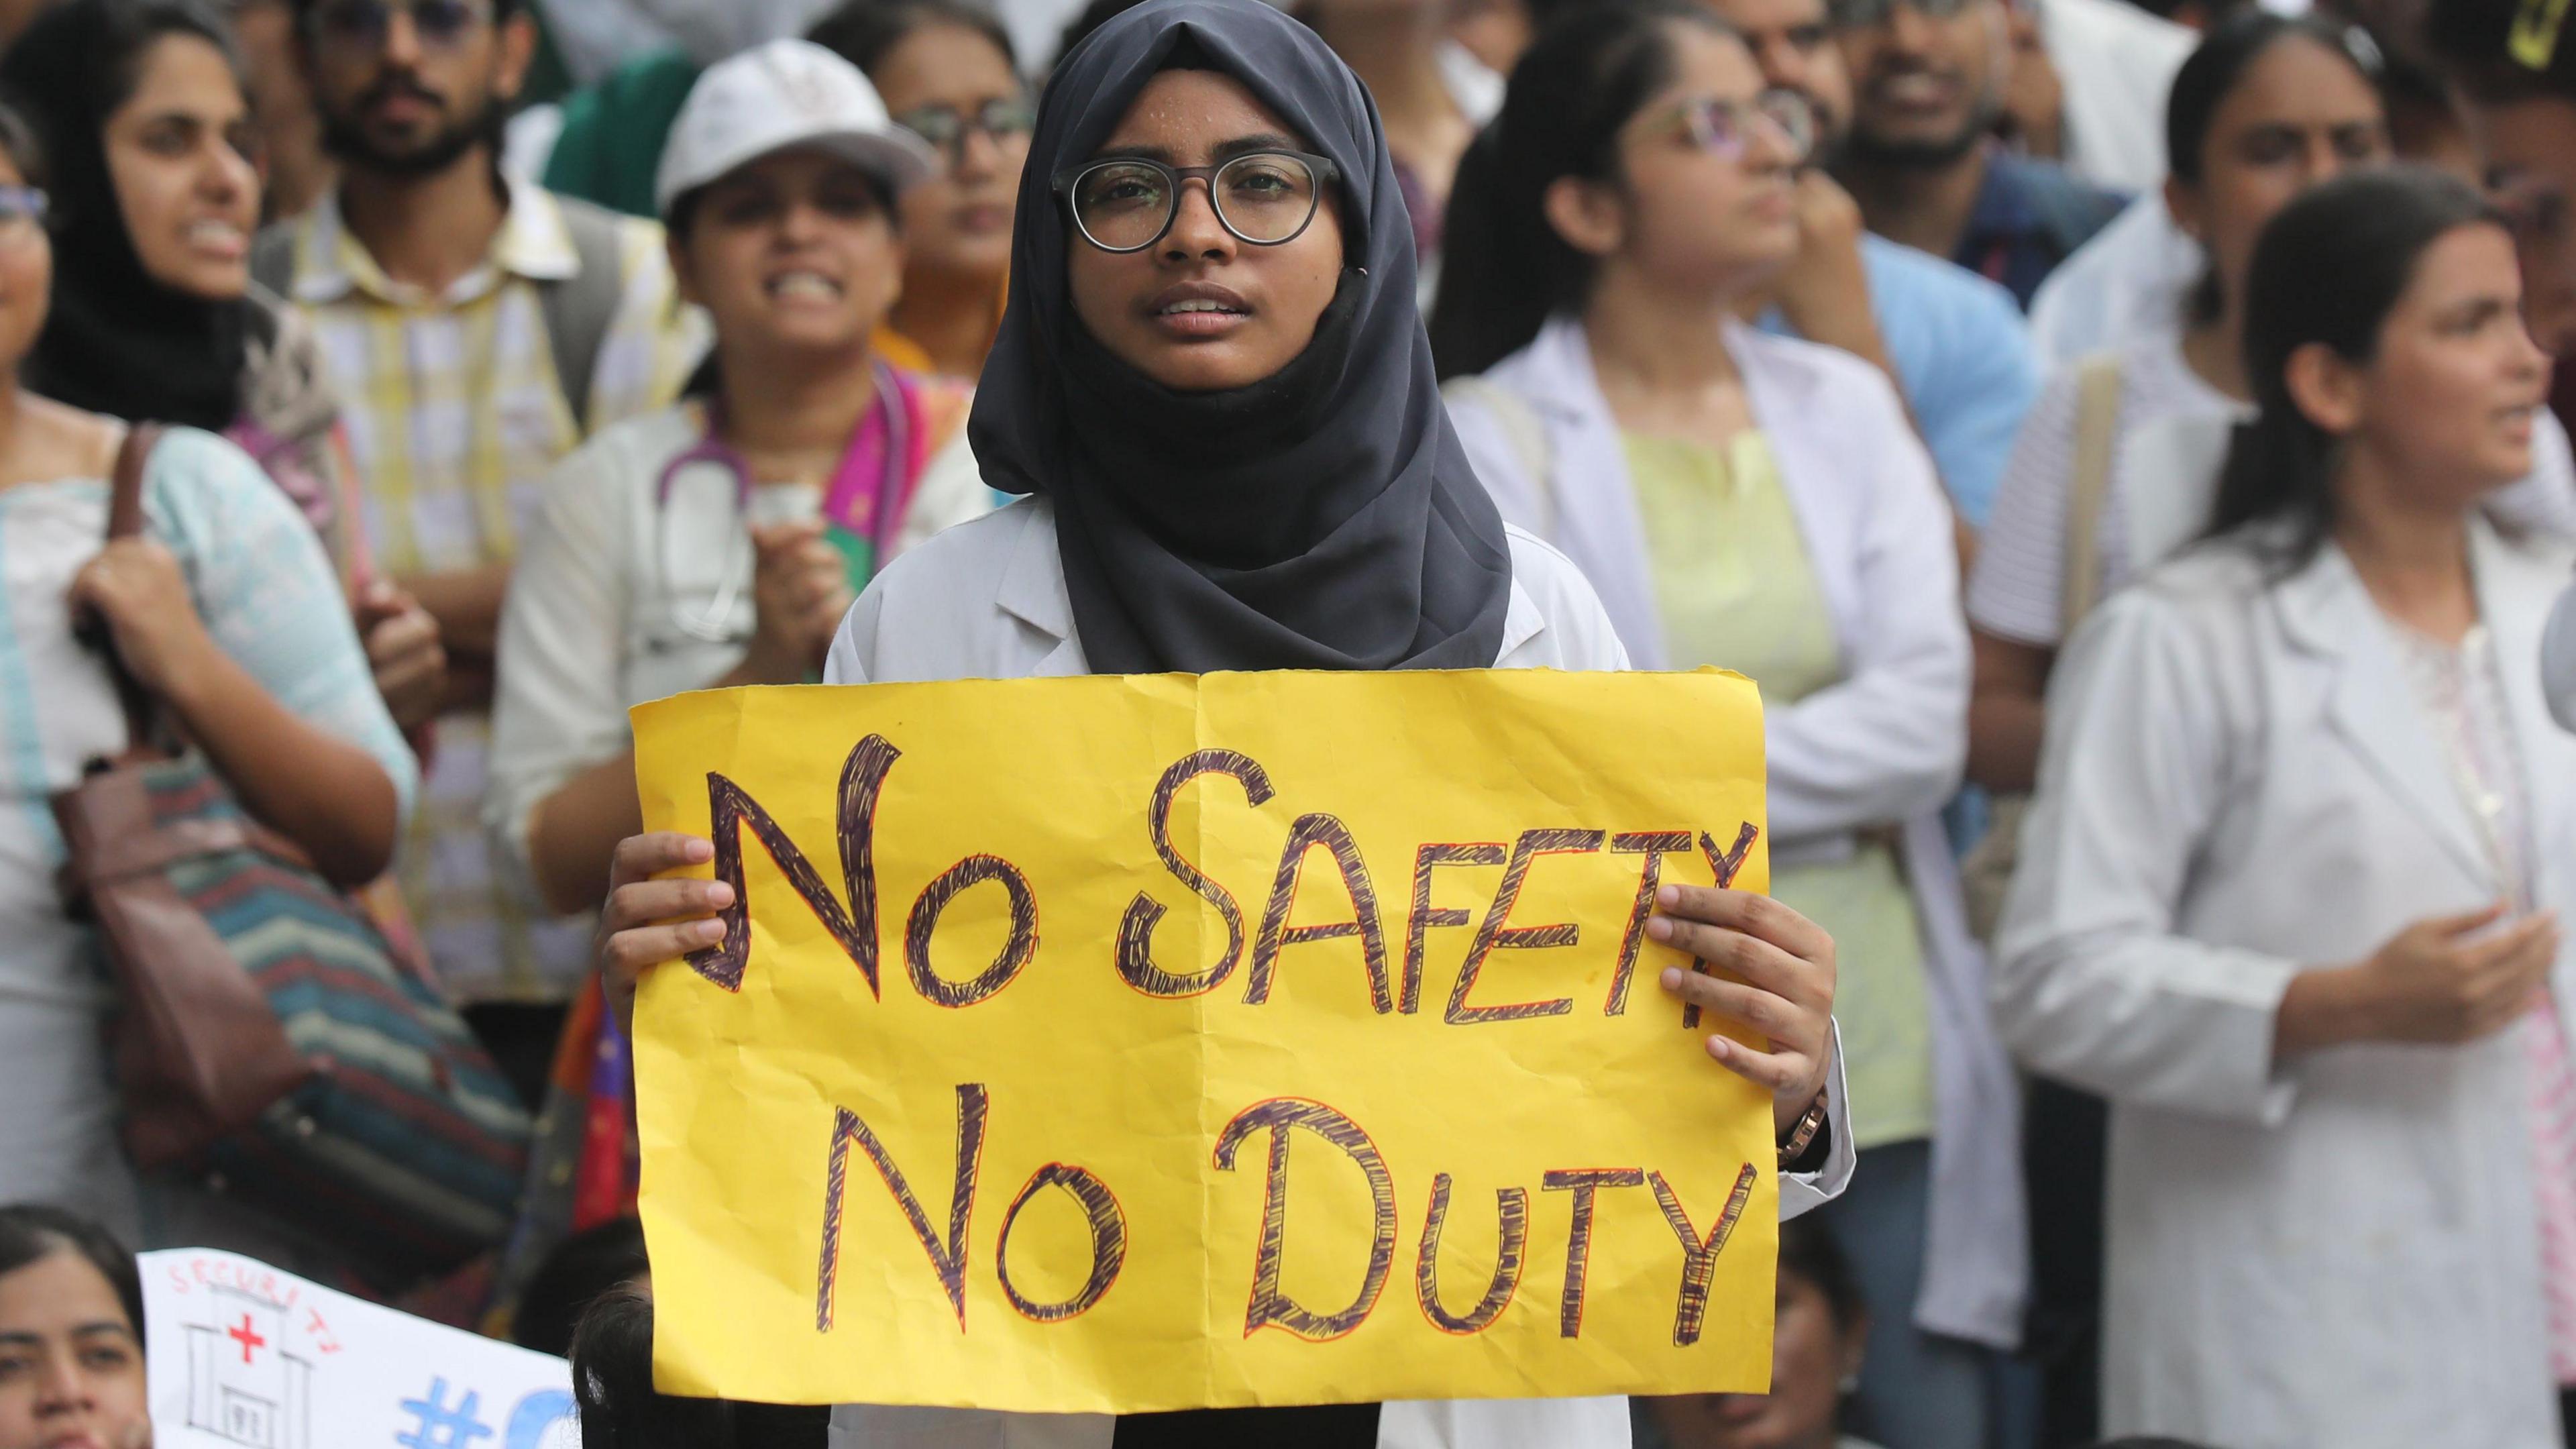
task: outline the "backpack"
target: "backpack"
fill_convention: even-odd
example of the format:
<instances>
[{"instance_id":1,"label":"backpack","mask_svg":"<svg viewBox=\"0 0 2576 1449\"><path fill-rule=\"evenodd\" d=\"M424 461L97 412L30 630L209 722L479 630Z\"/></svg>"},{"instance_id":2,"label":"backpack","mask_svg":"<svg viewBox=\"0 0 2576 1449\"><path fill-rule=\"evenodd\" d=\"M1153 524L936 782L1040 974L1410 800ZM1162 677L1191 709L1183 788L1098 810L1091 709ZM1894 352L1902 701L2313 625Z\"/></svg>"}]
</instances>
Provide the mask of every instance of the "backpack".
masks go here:
<instances>
[{"instance_id":1,"label":"backpack","mask_svg":"<svg viewBox=\"0 0 2576 1449\"><path fill-rule=\"evenodd\" d=\"M549 193L559 207L578 266L572 277L535 283L554 370L579 435L588 435L590 399L600 353L622 297L620 216L580 199ZM298 236L293 222L279 222L263 230L255 240L251 257L252 278L258 286L292 303Z\"/></svg>"}]
</instances>

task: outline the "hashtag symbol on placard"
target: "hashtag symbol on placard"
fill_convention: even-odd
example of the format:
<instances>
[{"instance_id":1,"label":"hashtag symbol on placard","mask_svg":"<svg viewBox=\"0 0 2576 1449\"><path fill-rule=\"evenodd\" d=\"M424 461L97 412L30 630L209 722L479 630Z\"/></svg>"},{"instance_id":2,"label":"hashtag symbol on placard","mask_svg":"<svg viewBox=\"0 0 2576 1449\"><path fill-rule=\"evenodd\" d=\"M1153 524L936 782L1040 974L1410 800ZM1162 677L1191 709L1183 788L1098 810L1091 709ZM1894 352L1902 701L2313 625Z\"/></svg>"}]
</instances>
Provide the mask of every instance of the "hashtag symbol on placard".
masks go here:
<instances>
[{"instance_id":1,"label":"hashtag symbol on placard","mask_svg":"<svg viewBox=\"0 0 2576 1449\"><path fill-rule=\"evenodd\" d=\"M474 1440L493 1437L494 1431L476 1418L480 1394L467 1390L455 1408L446 1407L447 1387L444 1378L435 1378L426 1398L401 1401L400 1409L416 1421L412 1431L396 1434L396 1443L404 1449L468 1449Z\"/></svg>"}]
</instances>

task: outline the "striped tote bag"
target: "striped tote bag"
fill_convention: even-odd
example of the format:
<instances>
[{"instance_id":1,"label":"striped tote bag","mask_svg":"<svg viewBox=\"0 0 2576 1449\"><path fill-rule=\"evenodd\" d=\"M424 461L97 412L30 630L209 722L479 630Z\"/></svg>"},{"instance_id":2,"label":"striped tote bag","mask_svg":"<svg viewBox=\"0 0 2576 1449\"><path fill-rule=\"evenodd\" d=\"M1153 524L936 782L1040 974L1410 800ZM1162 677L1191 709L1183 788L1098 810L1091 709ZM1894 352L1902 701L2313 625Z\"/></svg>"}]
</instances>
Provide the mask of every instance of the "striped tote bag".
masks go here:
<instances>
[{"instance_id":1,"label":"striped tote bag","mask_svg":"<svg viewBox=\"0 0 2576 1449\"><path fill-rule=\"evenodd\" d=\"M155 747L151 701L119 673L132 743L52 802L69 851L63 882L68 907L95 925L118 994L109 1032L122 1103L121 1139L138 1169L176 1167L199 1175L211 1187L364 1264L386 1289L455 1267L506 1239L527 1162L530 1116L425 971L399 956L360 901L325 881L295 844L248 815L202 755ZM138 427L119 466L109 532L140 527L140 478L150 430Z\"/></svg>"}]
</instances>

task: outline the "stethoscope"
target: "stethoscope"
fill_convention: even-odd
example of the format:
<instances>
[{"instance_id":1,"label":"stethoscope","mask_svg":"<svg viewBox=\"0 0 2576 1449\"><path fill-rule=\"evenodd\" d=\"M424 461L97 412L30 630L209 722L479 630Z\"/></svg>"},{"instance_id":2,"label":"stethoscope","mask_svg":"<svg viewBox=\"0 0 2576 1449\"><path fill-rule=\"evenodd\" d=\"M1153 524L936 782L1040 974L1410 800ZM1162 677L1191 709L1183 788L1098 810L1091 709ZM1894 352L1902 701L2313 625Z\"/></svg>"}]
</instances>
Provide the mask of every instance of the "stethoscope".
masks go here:
<instances>
[{"instance_id":1,"label":"stethoscope","mask_svg":"<svg viewBox=\"0 0 2576 1449\"><path fill-rule=\"evenodd\" d=\"M755 551L747 546L755 487L744 455L722 437L721 403L711 397L705 405L706 421L702 439L667 462L656 483L653 502L657 513L652 552L657 586L668 601L671 622L683 635L704 643L728 645L739 638L729 619L756 574ZM674 482L683 471L703 464L725 469L732 479L737 532L745 547L734 551L712 604L693 615L670 586L669 503ZM873 551L887 535L910 456L909 422L891 367L880 361L875 364L875 408L884 425L885 451L870 501L868 543ZM847 451L824 494L835 492L852 464Z\"/></svg>"}]
</instances>

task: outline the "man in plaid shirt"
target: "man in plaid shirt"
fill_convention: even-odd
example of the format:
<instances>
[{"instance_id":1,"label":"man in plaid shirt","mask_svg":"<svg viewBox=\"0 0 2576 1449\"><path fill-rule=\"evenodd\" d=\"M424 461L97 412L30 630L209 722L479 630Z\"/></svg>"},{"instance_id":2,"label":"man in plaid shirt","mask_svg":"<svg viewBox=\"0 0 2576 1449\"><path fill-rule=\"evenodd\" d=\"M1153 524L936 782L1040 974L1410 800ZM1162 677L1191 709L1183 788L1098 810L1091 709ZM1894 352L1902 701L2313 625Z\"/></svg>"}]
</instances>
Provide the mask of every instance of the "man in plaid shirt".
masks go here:
<instances>
[{"instance_id":1,"label":"man in plaid shirt","mask_svg":"<svg viewBox=\"0 0 2576 1449\"><path fill-rule=\"evenodd\" d=\"M342 180L311 214L262 238L260 278L296 305L318 333L327 381L339 395L365 494L366 527L383 567L436 617L454 681L399 872L406 898L443 977L523 1087L540 1079L563 1007L582 978L588 923L549 919L529 885L496 870L479 823L496 626L518 535L548 468L595 430L670 402L703 346L702 323L679 304L660 228L503 179L497 163L502 122L525 77L536 39L522 0L295 0L298 45Z\"/></svg>"}]
</instances>

